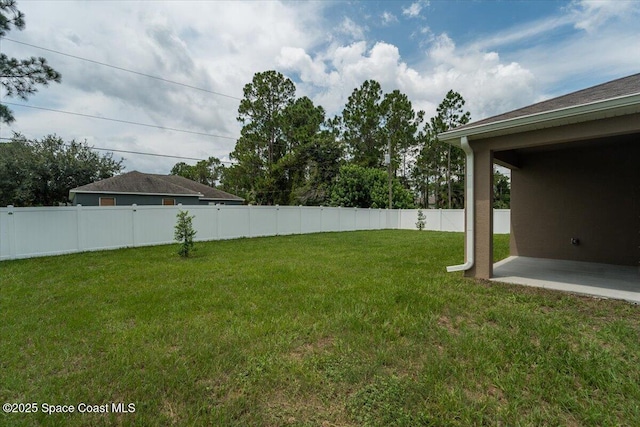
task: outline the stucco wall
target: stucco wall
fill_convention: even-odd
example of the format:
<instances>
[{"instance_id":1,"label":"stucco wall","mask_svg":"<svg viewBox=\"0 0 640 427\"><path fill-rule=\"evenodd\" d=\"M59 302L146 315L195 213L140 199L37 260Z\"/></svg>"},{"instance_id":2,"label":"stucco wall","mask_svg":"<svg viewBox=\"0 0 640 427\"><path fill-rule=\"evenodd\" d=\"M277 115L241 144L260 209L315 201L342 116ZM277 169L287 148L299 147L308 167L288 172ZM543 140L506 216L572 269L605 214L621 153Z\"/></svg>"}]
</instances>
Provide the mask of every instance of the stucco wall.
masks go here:
<instances>
[{"instance_id":1,"label":"stucco wall","mask_svg":"<svg viewBox=\"0 0 640 427\"><path fill-rule=\"evenodd\" d=\"M636 135L609 144L544 151L519 153L520 169L512 171L511 212L511 255L607 263L623 265L638 265L640 260L640 168L637 163L640 158L640 137ZM571 238L579 238L579 245L572 245Z\"/></svg>"}]
</instances>

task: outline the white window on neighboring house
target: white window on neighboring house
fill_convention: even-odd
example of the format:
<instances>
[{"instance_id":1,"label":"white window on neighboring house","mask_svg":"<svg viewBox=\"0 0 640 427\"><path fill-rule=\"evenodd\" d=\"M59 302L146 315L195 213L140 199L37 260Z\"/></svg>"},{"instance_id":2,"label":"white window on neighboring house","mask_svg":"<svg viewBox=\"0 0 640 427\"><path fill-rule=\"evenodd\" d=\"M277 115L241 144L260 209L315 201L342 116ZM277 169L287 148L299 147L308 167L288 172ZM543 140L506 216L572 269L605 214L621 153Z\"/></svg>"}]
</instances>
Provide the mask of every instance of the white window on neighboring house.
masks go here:
<instances>
[{"instance_id":1,"label":"white window on neighboring house","mask_svg":"<svg viewBox=\"0 0 640 427\"><path fill-rule=\"evenodd\" d=\"M113 197L100 197L99 200L99 206L116 206L116 199Z\"/></svg>"}]
</instances>

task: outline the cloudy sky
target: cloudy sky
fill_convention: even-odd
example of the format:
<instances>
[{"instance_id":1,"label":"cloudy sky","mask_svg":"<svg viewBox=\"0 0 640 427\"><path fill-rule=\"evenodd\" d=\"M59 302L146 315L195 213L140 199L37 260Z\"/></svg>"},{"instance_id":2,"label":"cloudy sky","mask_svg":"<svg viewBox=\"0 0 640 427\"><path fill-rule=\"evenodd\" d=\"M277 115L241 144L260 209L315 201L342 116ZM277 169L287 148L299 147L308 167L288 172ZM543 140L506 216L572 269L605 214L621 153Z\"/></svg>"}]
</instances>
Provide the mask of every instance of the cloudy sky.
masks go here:
<instances>
[{"instance_id":1,"label":"cloudy sky","mask_svg":"<svg viewBox=\"0 0 640 427\"><path fill-rule=\"evenodd\" d=\"M408 95L416 109L424 109L429 118L448 90L460 91L476 120L569 92L640 72L640 0L510 1L312 1L23 1L17 7L26 14L26 30L10 32L0 43L2 52L14 57L43 56L62 74L62 83L43 88L26 103L3 95L2 101L26 105L10 105L17 120L12 126L1 125L0 137L10 137L15 130L32 139L55 133L66 140L85 140L94 147L198 158L215 156L227 161L241 129L235 118L243 87L256 72L276 69L295 81L298 96L306 95L325 108L329 116L340 113L349 94L366 79L377 79L387 93L397 88ZM126 169L166 174L181 159L117 153L114 157L124 157ZM54 110L118 120L103 120L48 110ZM142 73L181 84L144 77ZM152 125L139 126L121 121Z\"/></svg>"}]
</instances>

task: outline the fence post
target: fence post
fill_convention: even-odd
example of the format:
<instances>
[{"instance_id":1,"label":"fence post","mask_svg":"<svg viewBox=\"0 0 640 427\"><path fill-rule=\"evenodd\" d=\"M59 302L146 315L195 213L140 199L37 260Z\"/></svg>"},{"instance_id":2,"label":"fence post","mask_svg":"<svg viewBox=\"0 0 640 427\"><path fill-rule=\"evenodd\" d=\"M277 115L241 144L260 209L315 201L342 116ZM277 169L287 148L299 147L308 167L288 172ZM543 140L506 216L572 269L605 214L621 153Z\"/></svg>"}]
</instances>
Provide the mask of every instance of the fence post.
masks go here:
<instances>
[{"instance_id":1,"label":"fence post","mask_svg":"<svg viewBox=\"0 0 640 427\"><path fill-rule=\"evenodd\" d=\"M251 205L249 205L247 206L248 212L248 234L249 238L253 237L252 232L252 212Z\"/></svg>"},{"instance_id":2,"label":"fence post","mask_svg":"<svg viewBox=\"0 0 640 427\"><path fill-rule=\"evenodd\" d=\"M302 234L302 205L300 205L298 206L299 212L299 234Z\"/></svg>"},{"instance_id":3,"label":"fence post","mask_svg":"<svg viewBox=\"0 0 640 427\"><path fill-rule=\"evenodd\" d=\"M276 236L280 235L279 234L279 206L277 203L275 206L276 209L275 222Z\"/></svg>"},{"instance_id":4,"label":"fence post","mask_svg":"<svg viewBox=\"0 0 640 427\"><path fill-rule=\"evenodd\" d=\"M83 224L83 213L82 204L78 204L76 207L76 215L77 237L77 248L80 252L84 250L85 236Z\"/></svg>"},{"instance_id":5,"label":"fence post","mask_svg":"<svg viewBox=\"0 0 640 427\"><path fill-rule=\"evenodd\" d=\"M132 246L135 247L136 245L136 220L137 204L133 204L131 205L132 219Z\"/></svg>"},{"instance_id":6,"label":"fence post","mask_svg":"<svg viewBox=\"0 0 640 427\"><path fill-rule=\"evenodd\" d=\"M216 240L220 240L220 204L216 205Z\"/></svg>"},{"instance_id":7,"label":"fence post","mask_svg":"<svg viewBox=\"0 0 640 427\"><path fill-rule=\"evenodd\" d=\"M357 207L352 208L354 209L354 228L353 226L354 231L357 230L357 222L358 214Z\"/></svg>"},{"instance_id":8,"label":"fence post","mask_svg":"<svg viewBox=\"0 0 640 427\"><path fill-rule=\"evenodd\" d=\"M15 214L13 205L7 205L8 211L7 232L9 251L9 259L13 259L16 258L16 250L15 243L16 239L15 232Z\"/></svg>"},{"instance_id":9,"label":"fence post","mask_svg":"<svg viewBox=\"0 0 640 427\"><path fill-rule=\"evenodd\" d=\"M438 231L442 231L442 225L443 215L443 211L441 207L439 210L439 220Z\"/></svg>"}]
</instances>

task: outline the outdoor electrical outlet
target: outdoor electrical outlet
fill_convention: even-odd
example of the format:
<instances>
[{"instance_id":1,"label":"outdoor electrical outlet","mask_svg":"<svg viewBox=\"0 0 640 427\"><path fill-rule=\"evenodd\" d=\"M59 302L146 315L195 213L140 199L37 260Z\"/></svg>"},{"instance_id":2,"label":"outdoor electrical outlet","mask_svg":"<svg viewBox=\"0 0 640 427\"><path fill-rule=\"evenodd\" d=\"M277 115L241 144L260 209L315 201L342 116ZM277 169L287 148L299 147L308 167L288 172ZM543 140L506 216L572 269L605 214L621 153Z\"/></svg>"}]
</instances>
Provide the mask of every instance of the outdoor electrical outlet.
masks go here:
<instances>
[{"instance_id":1,"label":"outdoor electrical outlet","mask_svg":"<svg viewBox=\"0 0 640 427\"><path fill-rule=\"evenodd\" d=\"M577 246L581 243L580 242L579 238L571 238L571 244L575 246Z\"/></svg>"}]
</instances>

